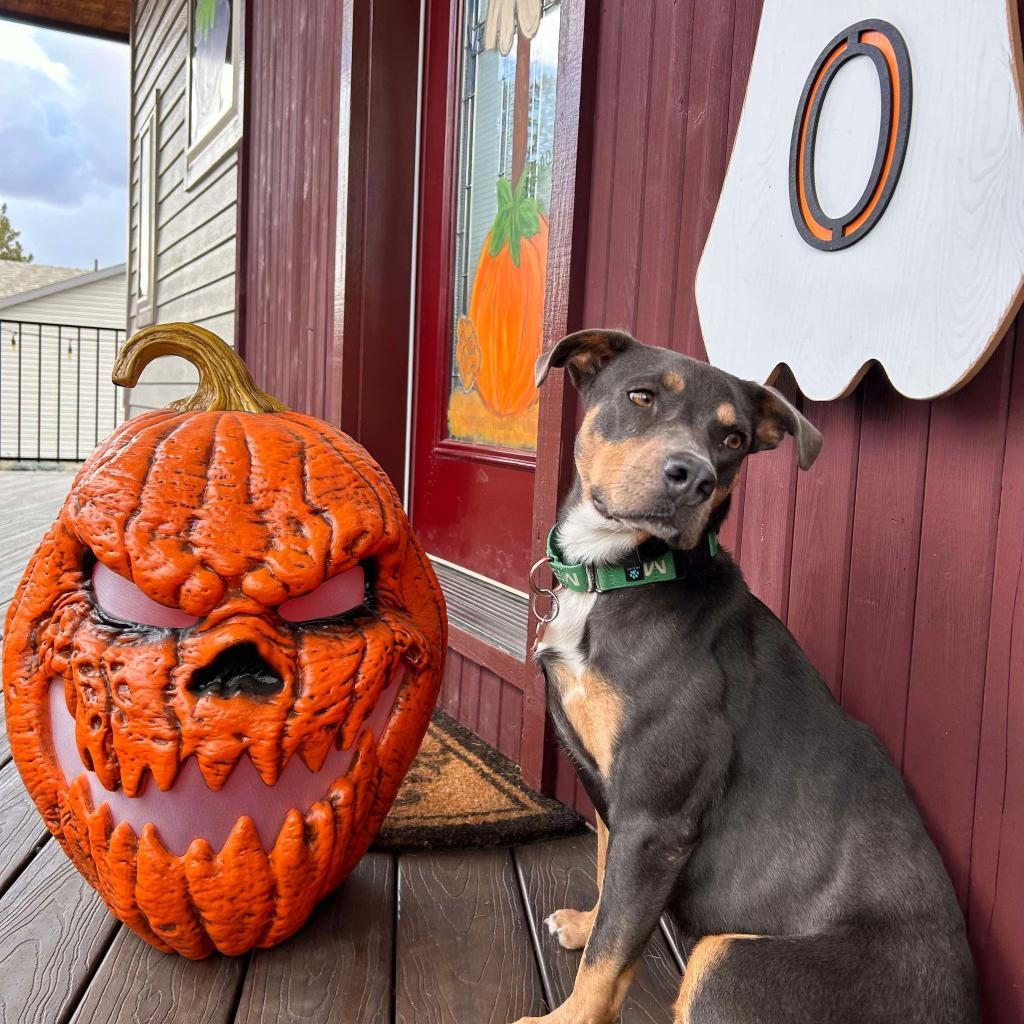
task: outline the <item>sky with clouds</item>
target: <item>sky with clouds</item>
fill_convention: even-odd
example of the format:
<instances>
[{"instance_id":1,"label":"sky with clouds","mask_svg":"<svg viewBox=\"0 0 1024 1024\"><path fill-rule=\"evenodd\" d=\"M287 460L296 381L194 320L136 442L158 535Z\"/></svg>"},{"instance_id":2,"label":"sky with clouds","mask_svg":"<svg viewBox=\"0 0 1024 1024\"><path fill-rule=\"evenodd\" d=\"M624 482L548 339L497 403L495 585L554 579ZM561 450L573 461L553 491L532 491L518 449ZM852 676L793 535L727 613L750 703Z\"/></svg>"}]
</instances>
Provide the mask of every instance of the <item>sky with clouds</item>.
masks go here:
<instances>
[{"instance_id":1,"label":"sky with clouds","mask_svg":"<svg viewBox=\"0 0 1024 1024\"><path fill-rule=\"evenodd\" d=\"M128 45L35 27L0 19L0 202L6 202L12 226L21 232L20 242L38 263L88 268L98 259L100 267L124 261L127 241L127 178L129 111L129 50Z\"/></svg>"}]
</instances>

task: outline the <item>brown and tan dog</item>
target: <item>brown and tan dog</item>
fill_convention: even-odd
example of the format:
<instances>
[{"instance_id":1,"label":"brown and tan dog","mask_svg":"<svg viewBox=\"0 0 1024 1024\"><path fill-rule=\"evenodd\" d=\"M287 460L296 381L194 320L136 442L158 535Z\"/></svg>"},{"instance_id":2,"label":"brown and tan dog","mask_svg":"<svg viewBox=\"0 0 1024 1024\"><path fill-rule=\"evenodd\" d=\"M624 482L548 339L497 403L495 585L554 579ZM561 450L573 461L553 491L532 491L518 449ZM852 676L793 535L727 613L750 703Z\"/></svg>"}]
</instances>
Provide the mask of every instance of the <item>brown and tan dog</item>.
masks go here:
<instances>
[{"instance_id":1,"label":"brown and tan dog","mask_svg":"<svg viewBox=\"0 0 1024 1024\"><path fill-rule=\"evenodd\" d=\"M599 901L591 911L558 910L547 923L564 947L585 949L571 998L540 1021L550 1024L612 1024L618 1017L638 959L662 913L670 913L692 948L675 1011L676 1024L972 1024L978 1019L973 968L962 917L944 868L897 771L874 735L843 712L783 624L749 592L733 560L708 540L725 518L743 459L793 436L800 466L808 469L820 450L821 434L778 392L617 332L592 330L565 337L538 365L538 386L552 367L565 366L583 397L586 415L575 446L578 479L554 532L559 561L587 567L633 565L638 573L671 558L677 579L621 589L559 592L559 614L540 633L534 653L547 678L550 714L600 816Z\"/></svg>"}]
</instances>

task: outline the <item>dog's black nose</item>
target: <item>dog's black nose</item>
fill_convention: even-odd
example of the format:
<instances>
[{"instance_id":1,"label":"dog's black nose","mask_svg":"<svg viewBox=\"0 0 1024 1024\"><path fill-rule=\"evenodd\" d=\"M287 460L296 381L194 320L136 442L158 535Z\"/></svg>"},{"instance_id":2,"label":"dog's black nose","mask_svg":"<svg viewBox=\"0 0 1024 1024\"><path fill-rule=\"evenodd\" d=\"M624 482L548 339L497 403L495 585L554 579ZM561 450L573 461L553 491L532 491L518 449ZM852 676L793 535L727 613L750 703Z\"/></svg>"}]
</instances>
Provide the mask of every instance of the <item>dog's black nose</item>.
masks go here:
<instances>
[{"instance_id":1,"label":"dog's black nose","mask_svg":"<svg viewBox=\"0 0 1024 1024\"><path fill-rule=\"evenodd\" d=\"M256 645L249 641L233 645L222 651L208 664L196 670L188 683L188 689L196 693L227 698L239 694L261 697L271 696L283 690L283 681L262 657Z\"/></svg>"},{"instance_id":2,"label":"dog's black nose","mask_svg":"<svg viewBox=\"0 0 1024 1024\"><path fill-rule=\"evenodd\" d=\"M708 461L693 453L681 453L669 456L664 465L664 476L666 489L677 504L696 506L704 503L712 496L716 482L716 476L713 468Z\"/></svg>"}]
</instances>

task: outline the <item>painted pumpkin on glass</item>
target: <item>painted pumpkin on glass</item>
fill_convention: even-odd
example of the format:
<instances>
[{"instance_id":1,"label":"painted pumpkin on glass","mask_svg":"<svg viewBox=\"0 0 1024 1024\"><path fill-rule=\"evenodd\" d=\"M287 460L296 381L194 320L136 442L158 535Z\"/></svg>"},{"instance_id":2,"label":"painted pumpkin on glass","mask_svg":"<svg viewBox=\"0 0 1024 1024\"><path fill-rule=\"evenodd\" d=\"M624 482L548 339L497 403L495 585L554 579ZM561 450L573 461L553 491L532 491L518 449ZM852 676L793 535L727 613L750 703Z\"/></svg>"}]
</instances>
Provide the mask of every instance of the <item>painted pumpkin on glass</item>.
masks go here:
<instances>
[{"instance_id":1,"label":"painted pumpkin on glass","mask_svg":"<svg viewBox=\"0 0 1024 1024\"><path fill-rule=\"evenodd\" d=\"M470 300L469 315L459 323L460 346L457 355L460 373L467 388L475 385L484 401L497 415L506 416L524 411L538 398L532 369L543 348L543 318L548 237L548 219L541 213L537 200L523 194L527 175L522 176L514 194L507 180L498 181L498 213L481 251ZM465 346L465 338L474 338L472 381L467 381L466 365L473 346Z\"/></svg>"},{"instance_id":2,"label":"painted pumpkin on glass","mask_svg":"<svg viewBox=\"0 0 1024 1024\"><path fill-rule=\"evenodd\" d=\"M430 566L384 473L359 445L323 421L288 411L254 385L243 363L220 339L194 326L174 325L146 329L128 342L115 365L114 381L131 387L152 357L177 352L199 367L200 389L174 408L138 415L101 444L77 476L59 516L29 563L8 615L4 657L6 711L12 752L30 794L65 851L118 917L156 947L195 958L273 945L299 929L315 903L344 878L372 841L422 740L439 688L446 634L443 600Z\"/></svg>"}]
</instances>

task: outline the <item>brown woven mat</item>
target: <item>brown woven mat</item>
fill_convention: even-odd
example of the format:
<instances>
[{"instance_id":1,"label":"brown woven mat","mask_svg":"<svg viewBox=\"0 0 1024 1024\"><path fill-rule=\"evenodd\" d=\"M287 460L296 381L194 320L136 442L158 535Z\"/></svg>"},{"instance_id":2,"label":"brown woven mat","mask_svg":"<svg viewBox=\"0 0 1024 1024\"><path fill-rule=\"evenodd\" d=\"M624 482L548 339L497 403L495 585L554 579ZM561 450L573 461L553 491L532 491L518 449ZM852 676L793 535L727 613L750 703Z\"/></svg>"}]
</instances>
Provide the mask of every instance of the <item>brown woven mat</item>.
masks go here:
<instances>
[{"instance_id":1,"label":"brown woven mat","mask_svg":"<svg viewBox=\"0 0 1024 1024\"><path fill-rule=\"evenodd\" d=\"M438 709L374 847L383 850L499 846L573 834L584 829L583 819L573 810L530 789L521 780L518 766Z\"/></svg>"}]
</instances>

